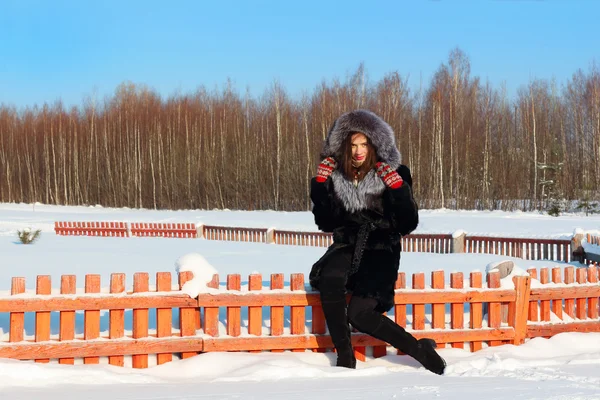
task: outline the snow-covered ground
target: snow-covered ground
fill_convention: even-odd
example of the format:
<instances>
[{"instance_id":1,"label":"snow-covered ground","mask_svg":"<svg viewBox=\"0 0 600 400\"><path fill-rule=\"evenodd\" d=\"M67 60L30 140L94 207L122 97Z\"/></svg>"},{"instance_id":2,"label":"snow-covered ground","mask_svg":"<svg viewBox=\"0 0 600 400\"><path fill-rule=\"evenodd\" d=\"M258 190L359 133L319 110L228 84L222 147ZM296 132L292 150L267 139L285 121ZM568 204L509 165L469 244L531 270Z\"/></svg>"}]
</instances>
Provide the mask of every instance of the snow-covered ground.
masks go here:
<instances>
[{"instance_id":1,"label":"snow-covered ground","mask_svg":"<svg viewBox=\"0 0 600 400\"><path fill-rule=\"evenodd\" d=\"M461 400L521 398L526 399L600 399L600 334L568 333L548 339L539 338L517 347L507 345L485 349L476 353L451 348L439 350L449 364L445 376L437 376L426 371L406 356L397 356L390 350L387 357L360 362L357 371L332 367L334 354L311 353L206 354L142 371L108 366L65 366L0 359L0 391L2 399L26 399L43 398L47 400L70 398L103 399L221 399L230 398L265 399L332 399L393 398L421 399L440 398ZM54 221L68 220L91 221L109 220L120 221L193 222L216 225L266 227L312 231L316 230L310 213L247 212L235 211L160 211L31 205L0 204L0 293L10 291L11 276L26 276L28 289L34 289L36 275L51 275L54 287L58 286L61 274L75 274L80 288L85 274L100 274L105 287L112 272L124 272L131 287L133 272L151 272L164 271L175 272L175 263L183 254L201 253L219 271L222 281L228 273L240 273L244 282L249 273L261 273L266 281L271 273L308 273L311 265L326 249L321 248L211 241L194 239L60 237L53 233ZM470 233L516 236L570 237L574 229L599 230L600 216L566 215L556 218L537 213L477 212L473 211L423 210L418 232L452 232L464 230ZM408 274L442 269L446 272L484 270L489 263L511 258L489 255L404 253L400 268ZM42 229L41 239L33 245L22 245L17 240L16 229ZM564 265L548 261L526 261L513 259L519 268ZM7 316L0 313L0 330L7 331Z\"/></svg>"}]
</instances>

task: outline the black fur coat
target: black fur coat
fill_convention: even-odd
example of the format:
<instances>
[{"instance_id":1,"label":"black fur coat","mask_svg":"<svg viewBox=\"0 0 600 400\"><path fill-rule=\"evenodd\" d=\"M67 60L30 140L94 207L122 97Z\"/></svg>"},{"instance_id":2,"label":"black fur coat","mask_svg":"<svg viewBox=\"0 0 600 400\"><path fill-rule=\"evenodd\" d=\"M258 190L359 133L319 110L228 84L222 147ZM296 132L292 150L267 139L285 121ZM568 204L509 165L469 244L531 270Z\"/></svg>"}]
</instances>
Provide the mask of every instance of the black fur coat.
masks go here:
<instances>
[{"instance_id":1,"label":"black fur coat","mask_svg":"<svg viewBox=\"0 0 600 400\"><path fill-rule=\"evenodd\" d=\"M356 187L339 170L335 170L327 181L319 184L314 177L311 182L311 196L315 221L320 230L333 233L333 243L322 257L313 265L310 275L310 283L315 289L319 288L320 271L334 253L342 253L347 260L347 289L355 295L375 298L378 302L377 311L385 312L393 307L394 289L399 267L401 247L400 237L413 231L418 226L418 210L412 194L412 179L408 167L401 165L401 156L396 146L393 132L390 126L372 112L364 110L355 110L338 118L329 132L321 156L325 158L332 155L337 161L341 159L341 144L350 133L361 132L370 138L376 150L378 161L385 161L400 174L404 182L400 188L394 189L387 188L372 169Z\"/></svg>"}]
</instances>

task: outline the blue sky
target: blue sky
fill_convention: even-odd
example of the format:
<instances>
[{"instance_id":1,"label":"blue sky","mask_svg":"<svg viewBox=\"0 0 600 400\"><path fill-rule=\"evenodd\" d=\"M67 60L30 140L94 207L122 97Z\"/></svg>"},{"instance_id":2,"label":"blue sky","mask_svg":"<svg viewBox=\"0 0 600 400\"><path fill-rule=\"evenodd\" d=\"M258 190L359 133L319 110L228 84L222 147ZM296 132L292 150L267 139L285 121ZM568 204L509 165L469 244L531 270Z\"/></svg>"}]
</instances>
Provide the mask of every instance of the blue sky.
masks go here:
<instances>
[{"instance_id":1,"label":"blue sky","mask_svg":"<svg viewBox=\"0 0 600 400\"><path fill-rule=\"evenodd\" d=\"M241 94L248 86L253 96L259 96L277 79L293 97L312 91L322 80L343 79L364 61L371 82L380 79L385 73L396 71L409 78L409 86L417 89L421 76L425 85L453 48L459 47L469 56L472 74L488 80L498 89L504 81L510 95L534 77L566 81L579 67L586 71L592 62L600 63L600 1L591 0L537 1L323 1L133 1L59 1L0 0L0 103L23 107L61 99L67 105L79 105L87 95L101 98L112 93L124 80L147 85L166 97L175 93L192 93L199 85L221 89L229 77Z\"/></svg>"}]
</instances>

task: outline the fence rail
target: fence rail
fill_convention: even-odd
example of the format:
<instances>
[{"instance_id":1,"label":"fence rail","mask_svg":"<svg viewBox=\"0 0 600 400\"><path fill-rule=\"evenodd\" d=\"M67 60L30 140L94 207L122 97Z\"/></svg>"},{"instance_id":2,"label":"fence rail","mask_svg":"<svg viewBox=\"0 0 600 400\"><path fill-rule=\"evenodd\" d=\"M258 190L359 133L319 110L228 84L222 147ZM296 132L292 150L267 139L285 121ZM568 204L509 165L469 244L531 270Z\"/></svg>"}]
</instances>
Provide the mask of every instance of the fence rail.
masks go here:
<instances>
[{"instance_id":1,"label":"fence rail","mask_svg":"<svg viewBox=\"0 0 600 400\"><path fill-rule=\"evenodd\" d=\"M108 357L108 364L124 366L125 356L130 356L133 368L144 368L154 363L162 364L176 358L187 358L202 352L221 351L329 351L333 346L327 331L318 293L306 289L304 274L290 274L287 286L283 274L272 274L266 284L260 274L249 275L247 287L242 288L240 274L229 274L221 285L216 274L208 285L219 290L193 299L181 292L180 288L193 277L190 272L179 273L177 285L173 287L171 273L156 273L155 286L151 287L149 273L136 273L133 277L133 290L126 291L125 274L111 274L109 293L101 293L100 275L86 275L84 293L76 294L75 275L61 276L60 294L53 294L50 276L37 276L36 294L25 293L25 278L12 278L11 295L0 296L0 313L9 313L8 340L0 341L0 357L47 362L52 359L65 364L73 364L76 358L87 364L100 363L100 357ZM499 272L491 272L485 277L478 271L465 276L461 273L432 272L427 286L424 273L413 274L409 286L405 273L399 273L396 285L395 305L388 316L411 331L417 338L431 337L441 346L448 346L476 351L485 346L494 346L506 343L521 344L527 338L552 335L569 331L600 331L598 267L568 268L555 268L529 269L529 276L514 277L514 289L501 288ZM373 346L372 353L376 358L387 354L387 345L367 335L353 332L352 340L357 358L364 361L367 346ZM83 326L76 324L76 312L84 312ZM26 323L28 314L34 314L35 326ZM531 289L531 279L538 279L540 284ZM124 330L130 324L131 332Z\"/></svg>"}]
</instances>

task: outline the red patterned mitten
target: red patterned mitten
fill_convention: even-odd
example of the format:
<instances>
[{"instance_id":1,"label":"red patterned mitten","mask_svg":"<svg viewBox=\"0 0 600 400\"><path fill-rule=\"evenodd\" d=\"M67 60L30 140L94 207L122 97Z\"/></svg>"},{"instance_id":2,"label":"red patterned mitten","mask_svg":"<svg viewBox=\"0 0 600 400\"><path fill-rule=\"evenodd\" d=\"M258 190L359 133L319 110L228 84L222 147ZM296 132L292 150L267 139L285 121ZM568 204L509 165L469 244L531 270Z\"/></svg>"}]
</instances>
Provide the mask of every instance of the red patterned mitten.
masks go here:
<instances>
[{"instance_id":1,"label":"red patterned mitten","mask_svg":"<svg viewBox=\"0 0 600 400\"><path fill-rule=\"evenodd\" d=\"M325 182L337 166L337 162L331 157L327 157L318 165L317 172L316 181L321 183Z\"/></svg>"},{"instance_id":2,"label":"red patterned mitten","mask_svg":"<svg viewBox=\"0 0 600 400\"><path fill-rule=\"evenodd\" d=\"M390 166L390 165L384 162L378 162L376 165L376 171L387 187L394 189L401 187L403 183L403 180L399 174L394 170Z\"/></svg>"}]
</instances>

